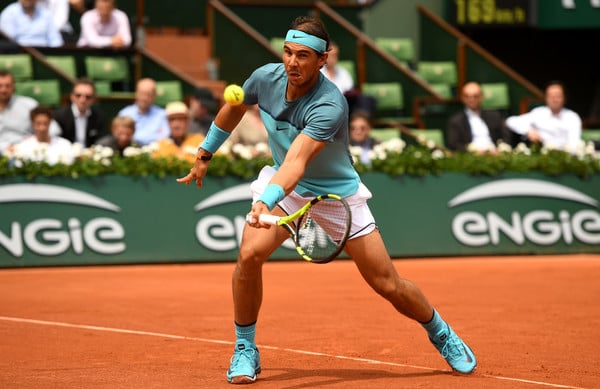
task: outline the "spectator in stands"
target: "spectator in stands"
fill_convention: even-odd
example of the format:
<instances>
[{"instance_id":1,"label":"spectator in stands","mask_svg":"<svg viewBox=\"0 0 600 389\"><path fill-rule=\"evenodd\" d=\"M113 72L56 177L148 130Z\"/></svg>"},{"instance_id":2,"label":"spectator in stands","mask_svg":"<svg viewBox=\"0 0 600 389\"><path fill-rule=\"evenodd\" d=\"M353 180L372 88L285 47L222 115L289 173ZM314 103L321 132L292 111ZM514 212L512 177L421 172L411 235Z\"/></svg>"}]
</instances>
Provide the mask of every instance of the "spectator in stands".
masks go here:
<instances>
[{"instance_id":1,"label":"spectator in stands","mask_svg":"<svg viewBox=\"0 0 600 389\"><path fill-rule=\"evenodd\" d=\"M61 35L65 44L75 44L77 39L75 32L69 20L70 8L69 0L37 0L39 5L47 8L52 16L54 25Z\"/></svg>"},{"instance_id":2,"label":"spectator in stands","mask_svg":"<svg viewBox=\"0 0 600 389\"><path fill-rule=\"evenodd\" d=\"M332 41L330 44L326 65L321 68L323 75L333 82L344 95L346 97L349 107L349 112L360 111L366 111L372 116L375 110L376 102L374 98L364 95L355 87L353 78L349 71L338 65L340 48L338 44Z\"/></svg>"},{"instance_id":3,"label":"spectator in stands","mask_svg":"<svg viewBox=\"0 0 600 389\"><path fill-rule=\"evenodd\" d=\"M481 105L483 101L483 95L481 87L477 82L468 82L462 88L460 97L464 105L464 109L450 117L448 124L445 143L449 150L464 152L466 151L487 152L495 152L497 144L501 141L510 144L510 133L504 124L504 120L500 112L493 110L482 110Z\"/></svg>"},{"instance_id":4,"label":"spectator in stands","mask_svg":"<svg viewBox=\"0 0 600 389\"><path fill-rule=\"evenodd\" d=\"M550 81L545 88L545 105L534 108L528 113L507 118L506 123L510 130L524 137L529 141L533 143L539 143L548 148L559 149L572 153L576 151L578 145L581 140L582 126L582 121L577 113L565 107L566 97L565 87L561 81Z\"/></svg>"},{"instance_id":5,"label":"spectator in stands","mask_svg":"<svg viewBox=\"0 0 600 389\"><path fill-rule=\"evenodd\" d=\"M63 45L63 39L59 31L55 26L51 15L49 11L46 7L38 5L36 0L20 0L7 6L0 15L0 29L6 35L22 46L47 47L58 47Z\"/></svg>"},{"instance_id":6,"label":"spectator in stands","mask_svg":"<svg viewBox=\"0 0 600 389\"><path fill-rule=\"evenodd\" d=\"M81 31L79 40L76 46L85 47L104 48L108 47L117 48L122 48L129 47L132 42L131 30L128 16L122 11L115 8L115 0L96 0L94 9L85 12L81 18Z\"/></svg>"},{"instance_id":7,"label":"spectator in stands","mask_svg":"<svg viewBox=\"0 0 600 389\"><path fill-rule=\"evenodd\" d=\"M263 143L265 147L259 150L254 150L256 155L257 153L269 154L270 152L268 145L268 134L261 117L258 105L251 105L243 115L241 120L235 128L228 140L232 145L239 144L256 147Z\"/></svg>"},{"instance_id":8,"label":"spectator in stands","mask_svg":"<svg viewBox=\"0 0 600 389\"><path fill-rule=\"evenodd\" d=\"M30 97L15 95L15 82L12 74L5 70L0 70L0 154L10 146L19 142L31 134L30 111L38 105L37 101Z\"/></svg>"},{"instance_id":9,"label":"spectator in stands","mask_svg":"<svg viewBox=\"0 0 600 389\"><path fill-rule=\"evenodd\" d=\"M158 148L153 157L167 157L172 156L180 159L184 159L192 163L195 161L198 148L205 136L199 133L193 134L188 134L189 120L189 110L185 103L181 102L171 102L166 105L166 113L170 129L170 137L162 139L157 142Z\"/></svg>"},{"instance_id":10,"label":"spectator in stands","mask_svg":"<svg viewBox=\"0 0 600 389\"><path fill-rule=\"evenodd\" d=\"M70 97L71 104L67 106L57 109L55 113L55 119L61 129L61 135L65 138L74 143L78 143L85 147L89 147L98 141L98 139L107 134L104 113L98 108L93 105L95 101L95 90L94 83L88 79L80 79L74 84Z\"/></svg>"},{"instance_id":11,"label":"spectator in stands","mask_svg":"<svg viewBox=\"0 0 600 389\"><path fill-rule=\"evenodd\" d=\"M166 118L166 114L164 109L154 104L156 96L156 82L150 78L143 78L137 82L135 94L135 103L126 107L119 111L118 116L128 116L134 119L136 126L136 130L134 136L134 140L140 144L145 145L169 136L169 127Z\"/></svg>"},{"instance_id":12,"label":"spectator in stands","mask_svg":"<svg viewBox=\"0 0 600 389\"><path fill-rule=\"evenodd\" d=\"M364 111L355 111L350 115L349 126L350 141L349 143L351 148L355 147L360 149L360 162L366 165L370 165L371 162L370 153L379 142L374 138L370 136L372 128L369 113ZM351 153L355 155L359 153Z\"/></svg>"},{"instance_id":13,"label":"spectator in stands","mask_svg":"<svg viewBox=\"0 0 600 389\"><path fill-rule=\"evenodd\" d=\"M45 162L51 165L58 163L70 164L74 161L71 149L71 142L59 136L52 136L50 133L50 125L54 114L50 108L38 106L32 109L30 113L30 120L34 134L26 138L15 145L12 150L13 155L21 159L40 162Z\"/></svg>"},{"instance_id":14,"label":"spectator in stands","mask_svg":"<svg viewBox=\"0 0 600 389\"><path fill-rule=\"evenodd\" d=\"M99 139L96 143L98 145L112 148L117 155L123 155L124 150L128 147L141 147L141 145L134 141L133 138L136 128L135 122L131 117L125 116L116 116L111 122L111 133Z\"/></svg>"},{"instance_id":15,"label":"spectator in stands","mask_svg":"<svg viewBox=\"0 0 600 389\"><path fill-rule=\"evenodd\" d=\"M188 132L191 133L200 133L205 136L215 116L214 114L217 108L217 102L213 94L209 89L203 88L199 88L194 91L190 97L190 120Z\"/></svg>"},{"instance_id":16,"label":"spectator in stands","mask_svg":"<svg viewBox=\"0 0 600 389\"><path fill-rule=\"evenodd\" d=\"M330 44L330 50L328 51L328 55L326 65L321 68L321 72L338 87L339 90L344 94L353 90L354 88L354 80L348 70L338 65L339 57L339 52L340 50L338 44L332 41Z\"/></svg>"}]
</instances>

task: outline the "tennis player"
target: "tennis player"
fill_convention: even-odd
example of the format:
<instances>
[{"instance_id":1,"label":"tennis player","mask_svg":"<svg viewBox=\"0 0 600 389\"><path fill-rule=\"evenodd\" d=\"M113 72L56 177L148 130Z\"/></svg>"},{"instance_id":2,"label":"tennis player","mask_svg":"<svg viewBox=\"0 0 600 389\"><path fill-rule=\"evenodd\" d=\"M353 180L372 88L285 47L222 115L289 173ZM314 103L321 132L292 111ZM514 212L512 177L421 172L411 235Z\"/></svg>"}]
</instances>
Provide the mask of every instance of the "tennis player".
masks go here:
<instances>
[{"instance_id":1,"label":"tennis player","mask_svg":"<svg viewBox=\"0 0 600 389\"><path fill-rule=\"evenodd\" d=\"M355 263L366 282L378 293L385 298L402 314L420 323L426 331L430 340L454 371L470 374L476 367L476 359L470 348L461 340L433 307L415 284L398 276L367 203L372 194L362 183L352 164L348 149L348 107L345 99L336 86L325 78L319 70L328 60L329 36L321 20L302 16L294 20L285 38L283 63L265 65L255 70L243 85L245 95L243 105L225 104L220 110L198 152L195 164L189 173L177 181L188 184L194 181L201 188L210 159L240 120L249 105L258 104L269 138L274 164L264 168L252 184L253 202L249 215L253 221L244 228L237 264L233 274L233 292L236 341L227 376L229 383L242 384L254 382L261 370L259 351L255 343L256 324L262 300L262 267L269 256L289 235L283 228L276 228L258 221L258 215L265 213L280 215L291 214L313 197L325 193L335 193L345 198L352 209L352 228L345 250Z\"/></svg>"}]
</instances>

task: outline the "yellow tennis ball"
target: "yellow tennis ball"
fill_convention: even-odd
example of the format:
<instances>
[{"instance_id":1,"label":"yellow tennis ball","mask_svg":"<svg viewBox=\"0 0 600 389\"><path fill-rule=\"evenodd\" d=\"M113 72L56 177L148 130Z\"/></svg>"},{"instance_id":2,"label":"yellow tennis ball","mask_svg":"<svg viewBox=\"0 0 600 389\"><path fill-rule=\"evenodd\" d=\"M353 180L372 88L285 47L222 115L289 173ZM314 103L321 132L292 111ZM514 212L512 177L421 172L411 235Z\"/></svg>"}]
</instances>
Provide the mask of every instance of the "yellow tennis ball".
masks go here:
<instances>
[{"instance_id":1,"label":"yellow tennis ball","mask_svg":"<svg viewBox=\"0 0 600 389\"><path fill-rule=\"evenodd\" d=\"M239 86L234 84L230 84L225 88L224 93L224 100L228 103L232 105L238 105L243 103L244 97L244 93L243 89Z\"/></svg>"}]
</instances>

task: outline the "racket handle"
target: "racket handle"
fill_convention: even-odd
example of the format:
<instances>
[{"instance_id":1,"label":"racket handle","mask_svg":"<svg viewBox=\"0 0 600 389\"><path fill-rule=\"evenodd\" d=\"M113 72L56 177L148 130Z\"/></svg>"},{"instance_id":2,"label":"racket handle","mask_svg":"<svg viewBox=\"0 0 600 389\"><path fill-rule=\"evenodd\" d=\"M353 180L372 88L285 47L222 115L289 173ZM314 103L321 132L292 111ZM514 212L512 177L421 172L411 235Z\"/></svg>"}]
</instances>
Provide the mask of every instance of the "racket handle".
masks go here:
<instances>
[{"instance_id":1,"label":"racket handle","mask_svg":"<svg viewBox=\"0 0 600 389\"><path fill-rule=\"evenodd\" d=\"M280 217L275 215L267 214L261 214L259 217L260 222L268 224L277 225L277 222L282 218ZM246 214L246 223L250 223L254 222L253 218L248 214L247 216Z\"/></svg>"}]
</instances>

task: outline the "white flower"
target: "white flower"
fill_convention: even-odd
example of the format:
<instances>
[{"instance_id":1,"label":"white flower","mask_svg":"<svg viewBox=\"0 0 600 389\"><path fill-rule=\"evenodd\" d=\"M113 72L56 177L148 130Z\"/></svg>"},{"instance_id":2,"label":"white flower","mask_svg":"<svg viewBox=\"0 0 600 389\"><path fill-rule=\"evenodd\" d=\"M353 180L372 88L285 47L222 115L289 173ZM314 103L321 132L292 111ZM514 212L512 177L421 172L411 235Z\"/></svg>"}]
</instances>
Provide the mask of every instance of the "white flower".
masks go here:
<instances>
[{"instance_id":1,"label":"white flower","mask_svg":"<svg viewBox=\"0 0 600 389\"><path fill-rule=\"evenodd\" d=\"M504 142L500 141L497 148L500 153L508 153L512 152L512 147L508 144Z\"/></svg>"},{"instance_id":2,"label":"white flower","mask_svg":"<svg viewBox=\"0 0 600 389\"><path fill-rule=\"evenodd\" d=\"M263 142L260 142L255 145L255 147L256 151L261 154L265 154L265 155L269 153L269 147L267 143Z\"/></svg>"},{"instance_id":3,"label":"white flower","mask_svg":"<svg viewBox=\"0 0 600 389\"><path fill-rule=\"evenodd\" d=\"M114 151L112 148L108 147L103 147L100 154L103 158L110 158L114 155Z\"/></svg>"},{"instance_id":4,"label":"white flower","mask_svg":"<svg viewBox=\"0 0 600 389\"><path fill-rule=\"evenodd\" d=\"M521 142L516 146L515 151L520 154L531 155L531 150L528 148L526 144Z\"/></svg>"},{"instance_id":5,"label":"white flower","mask_svg":"<svg viewBox=\"0 0 600 389\"><path fill-rule=\"evenodd\" d=\"M73 156L69 153L61 153L58 157L58 162L63 164L66 165L70 165L72 164L74 160Z\"/></svg>"},{"instance_id":6,"label":"white flower","mask_svg":"<svg viewBox=\"0 0 600 389\"><path fill-rule=\"evenodd\" d=\"M354 156L360 157L360 156L362 153L362 148L359 146L349 146L349 150L351 154L354 158Z\"/></svg>"},{"instance_id":7,"label":"white flower","mask_svg":"<svg viewBox=\"0 0 600 389\"><path fill-rule=\"evenodd\" d=\"M142 148L142 152L150 154L159 150L159 146L158 142L153 142L148 145L143 147Z\"/></svg>"},{"instance_id":8,"label":"white flower","mask_svg":"<svg viewBox=\"0 0 600 389\"><path fill-rule=\"evenodd\" d=\"M414 152L413 155L415 158L420 159L422 157L422 153L421 152L417 150L417 151Z\"/></svg>"},{"instance_id":9,"label":"white flower","mask_svg":"<svg viewBox=\"0 0 600 389\"><path fill-rule=\"evenodd\" d=\"M137 156L141 154L141 150L139 148L129 146L131 147L126 147L123 151L123 156L126 157L133 157Z\"/></svg>"},{"instance_id":10,"label":"white flower","mask_svg":"<svg viewBox=\"0 0 600 389\"><path fill-rule=\"evenodd\" d=\"M445 155L443 151L439 149L435 149L431 154L432 158L436 160L442 159L445 158Z\"/></svg>"},{"instance_id":11,"label":"white flower","mask_svg":"<svg viewBox=\"0 0 600 389\"><path fill-rule=\"evenodd\" d=\"M71 153L74 157L78 157L82 155L84 149L82 145L79 143L73 143L71 146Z\"/></svg>"},{"instance_id":12,"label":"white flower","mask_svg":"<svg viewBox=\"0 0 600 389\"><path fill-rule=\"evenodd\" d=\"M370 157L371 160L377 159L380 160L385 160L387 157L387 153L385 149L382 148L377 150L373 149L373 151L374 157Z\"/></svg>"},{"instance_id":13,"label":"white flower","mask_svg":"<svg viewBox=\"0 0 600 389\"><path fill-rule=\"evenodd\" d=\"M101 160L101 164L108 167L109 166L111 165L111 159L109 158L104 158Z\"/></svg>"},{"instance_id":14,"label":"white flower","mask_svg":"<svg viewBox=\"0 0 600 389\"><path fill-rule=\"evenodd\" d=\"M385 150L400 153L403 151L406 146L406 142L400 138L396 137L383 142L380 144L383 148ZM378 144L376 147L379 146Z\"/></svg>"}]
</instances>

